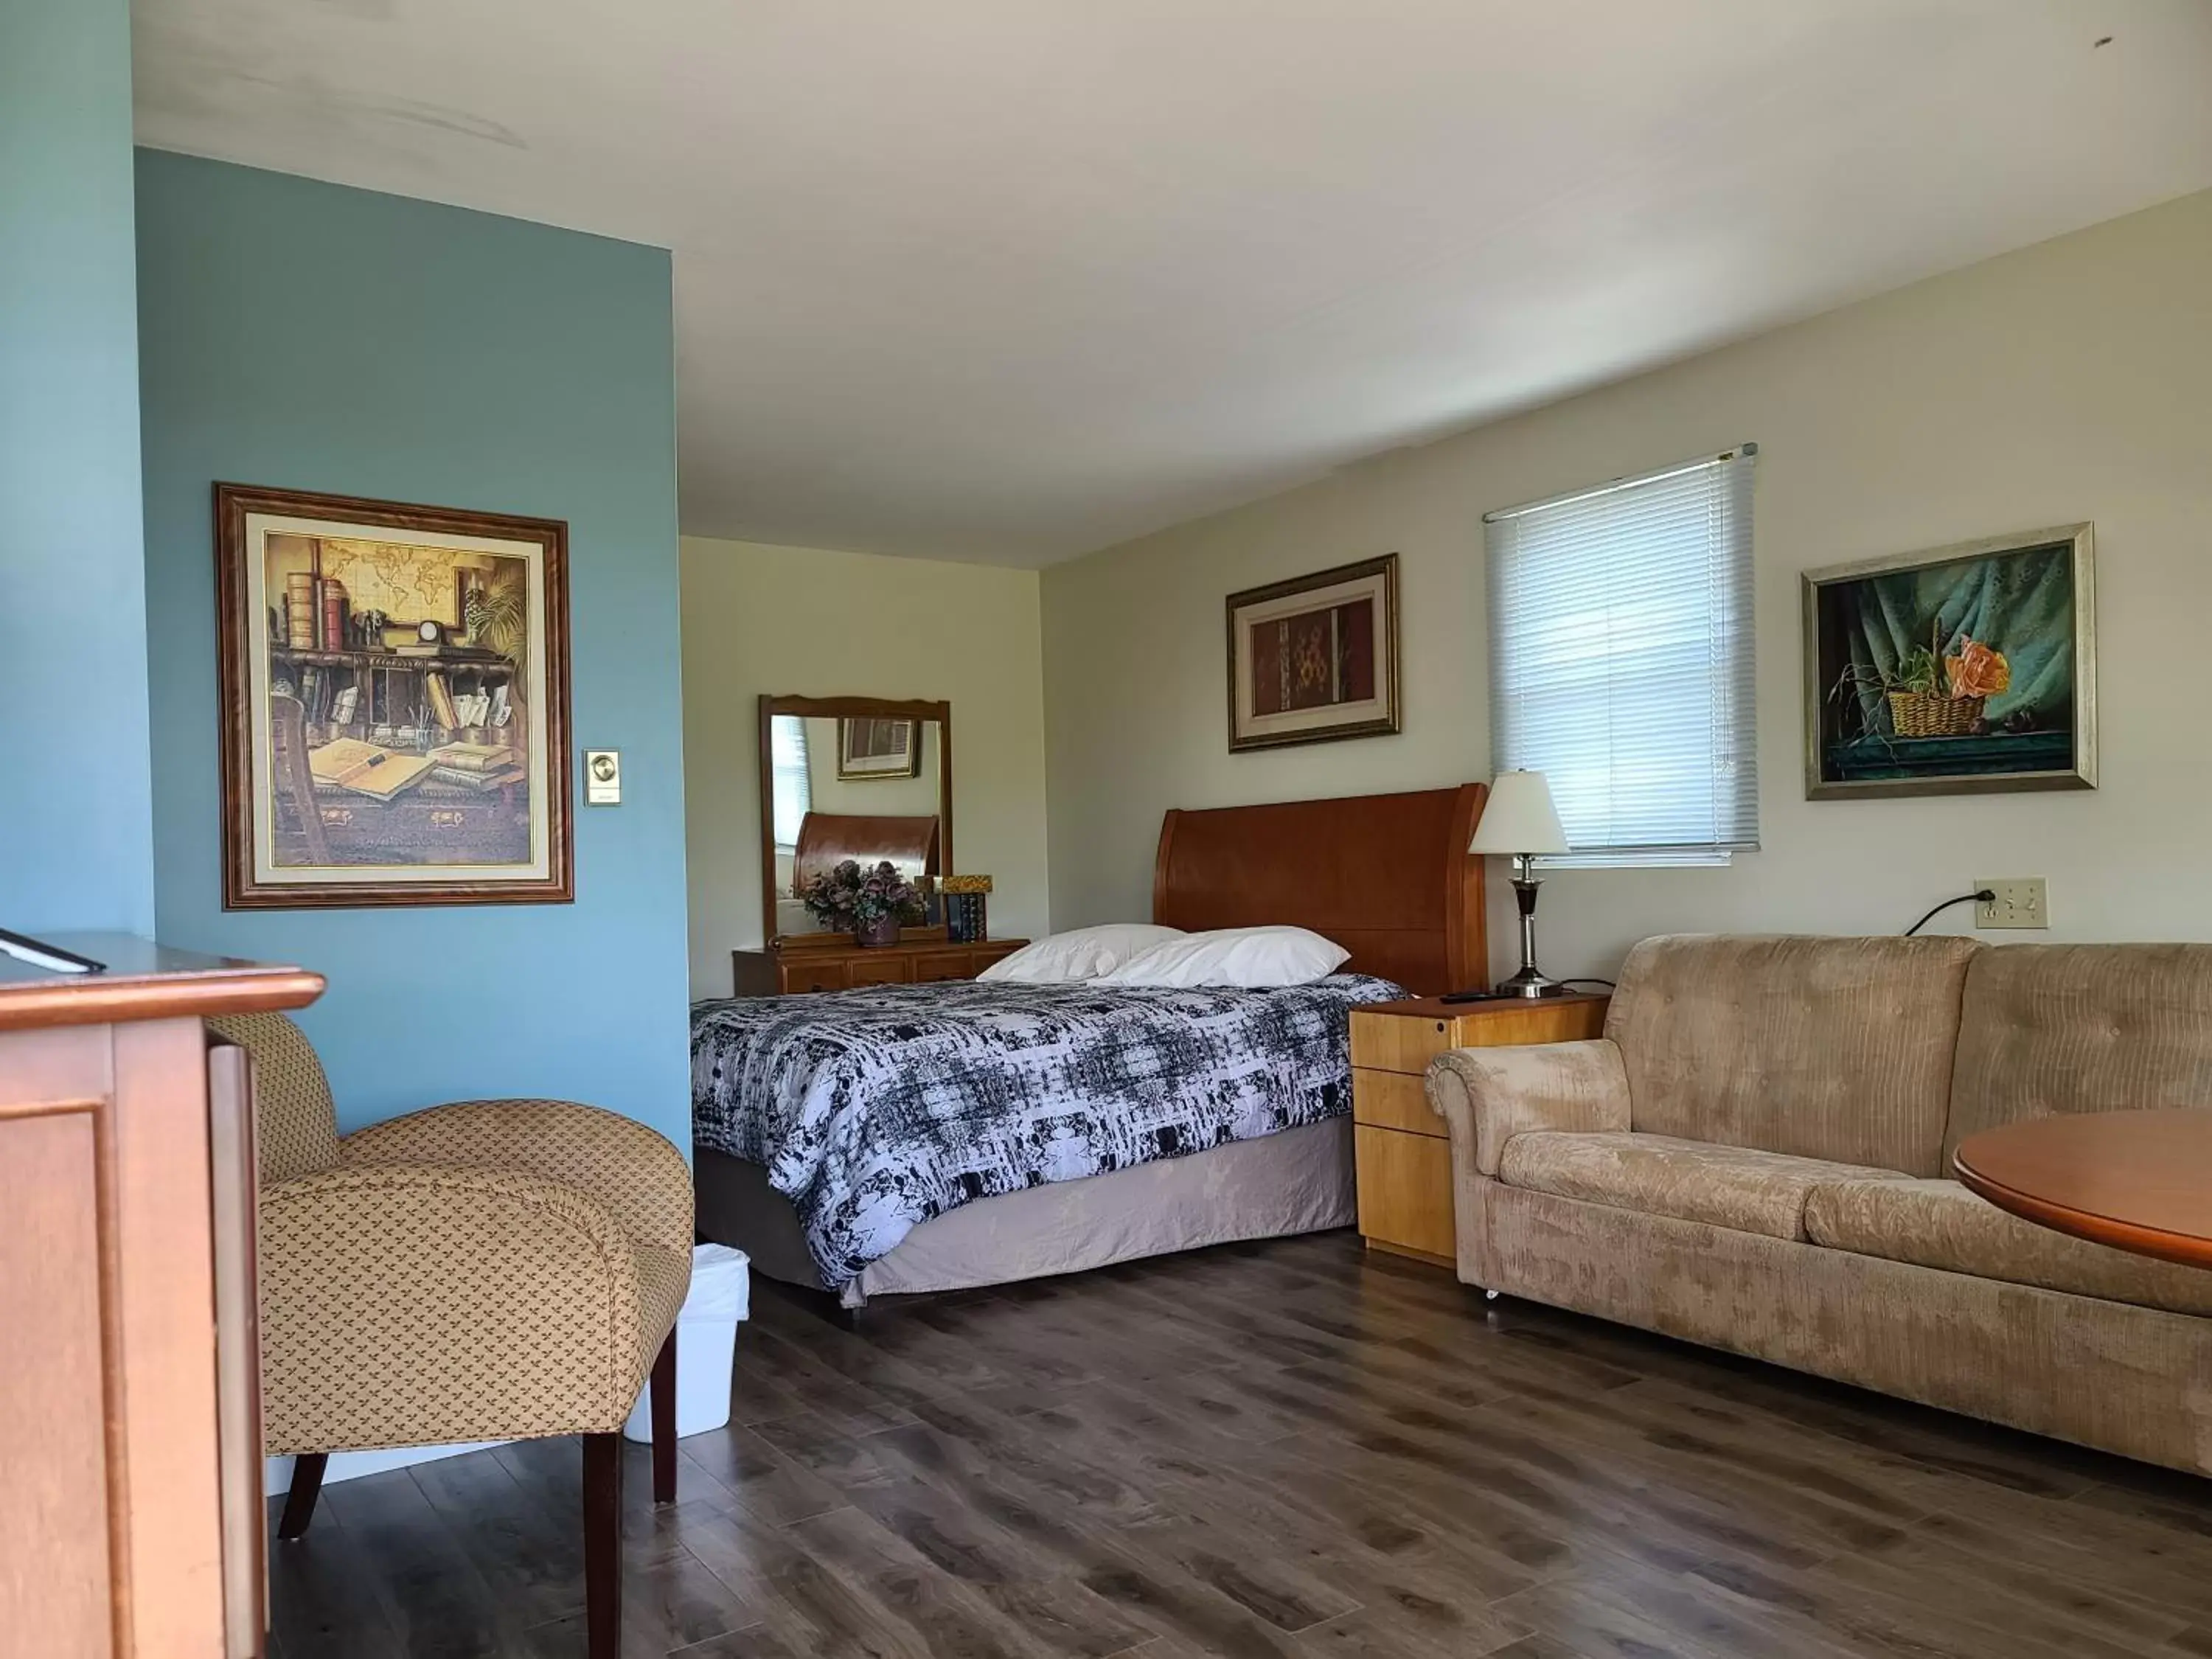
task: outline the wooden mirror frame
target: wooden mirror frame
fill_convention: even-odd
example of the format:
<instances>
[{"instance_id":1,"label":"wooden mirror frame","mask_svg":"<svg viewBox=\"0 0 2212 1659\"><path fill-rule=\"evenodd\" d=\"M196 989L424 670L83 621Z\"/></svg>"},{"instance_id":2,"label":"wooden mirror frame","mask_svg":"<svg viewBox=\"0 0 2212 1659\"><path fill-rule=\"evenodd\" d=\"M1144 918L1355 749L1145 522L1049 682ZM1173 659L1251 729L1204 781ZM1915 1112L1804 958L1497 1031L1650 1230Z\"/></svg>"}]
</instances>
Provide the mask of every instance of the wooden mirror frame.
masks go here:
<instances>
[{"instance_id":1,"label":"wooden mirror frame","mask_svg":"<svg viewBox=\"0 0 2212 1659\"><path fill-rule=\"evenodd\" d=\"M782 936L774 929L779 898L774 820L772 721L775 716L935 720L939 726L938 781L939 858L944 874L956 872L952 849L952 738L949 701L904 701L866 697L823 697L763 694L758 699L758 774L762 915L762 934L766 949L811 935Z\"/></svg>"}]
</instances>

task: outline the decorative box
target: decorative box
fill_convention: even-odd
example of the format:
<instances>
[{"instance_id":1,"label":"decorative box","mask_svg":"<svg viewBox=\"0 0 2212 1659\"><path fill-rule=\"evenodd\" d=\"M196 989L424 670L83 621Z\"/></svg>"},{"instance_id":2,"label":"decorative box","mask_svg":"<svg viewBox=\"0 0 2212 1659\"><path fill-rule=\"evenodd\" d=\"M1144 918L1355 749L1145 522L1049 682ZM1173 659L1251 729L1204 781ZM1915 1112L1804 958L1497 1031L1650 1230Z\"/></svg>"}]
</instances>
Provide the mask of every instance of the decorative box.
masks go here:
<instances>
[{"instance_id":1,"label":"decorative box","mask_svg":"<svg viewBox=\"0 0 2212 1659\"><path fill-rule=\"evenodd\" d=\"M956 875L941 878L939 885L942 895L948 941L957 943L981 943L988 939L987 896L993 889L992 878L987 875Z\"/></svg>"}]
</instances>

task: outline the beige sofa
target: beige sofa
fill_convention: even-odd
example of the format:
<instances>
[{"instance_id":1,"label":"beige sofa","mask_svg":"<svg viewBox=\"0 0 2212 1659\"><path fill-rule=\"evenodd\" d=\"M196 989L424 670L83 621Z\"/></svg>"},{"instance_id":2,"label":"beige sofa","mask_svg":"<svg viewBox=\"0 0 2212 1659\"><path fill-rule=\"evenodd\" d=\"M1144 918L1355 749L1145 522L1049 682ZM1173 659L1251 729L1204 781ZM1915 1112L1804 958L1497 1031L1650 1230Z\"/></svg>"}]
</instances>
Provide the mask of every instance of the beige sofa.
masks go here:
<instances>
[{"instance_id":1,"label":"beige sofa","mask_svg":"<svg viewBox=\"0 0 2212 1659\"><path fill-rule=\"evenodd\" d=\"M1449 1125L1462 1280L2173 1468L2212 1474L2212 1272L2138 1257L2052 1232L2000 1212L1946 1176L1958 1140L1987 1127L2048 1114L2212 1104L2212 945L1980 945L1966 939L1674 937L1649 939L1631 952L1600 1041L1449 1052L1430 1067L1428 1095Z\"/></svg>"}]
</instances>

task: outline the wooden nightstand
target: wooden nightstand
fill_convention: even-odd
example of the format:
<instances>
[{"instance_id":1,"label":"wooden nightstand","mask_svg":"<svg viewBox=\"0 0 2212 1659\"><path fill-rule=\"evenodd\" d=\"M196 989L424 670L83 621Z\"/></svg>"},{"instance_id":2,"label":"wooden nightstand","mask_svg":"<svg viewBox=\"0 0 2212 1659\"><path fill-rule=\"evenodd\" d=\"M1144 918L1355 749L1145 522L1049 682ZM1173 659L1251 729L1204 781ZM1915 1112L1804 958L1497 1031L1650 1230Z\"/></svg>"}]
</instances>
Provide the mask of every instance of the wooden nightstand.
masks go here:
<instances>
[{"instance_id":1,"label":"wooden nightstand","mask_svg":"<svg viewBox=\"0 0 2212 1659\"><path fill-rule=\"evenodd\" d=\"M1601 1036L1609 999L1602 994L1449 1005L1431 997L1372 1005L1353 1010L1350 1022L1358 1228L1367 1246L1449 1267L1456 1263L1450 1152L1446 1124L1427 1104L1422 1079L1431 1059L1451 1048L1581 1040Z\"/></svg>"}]
</instances>

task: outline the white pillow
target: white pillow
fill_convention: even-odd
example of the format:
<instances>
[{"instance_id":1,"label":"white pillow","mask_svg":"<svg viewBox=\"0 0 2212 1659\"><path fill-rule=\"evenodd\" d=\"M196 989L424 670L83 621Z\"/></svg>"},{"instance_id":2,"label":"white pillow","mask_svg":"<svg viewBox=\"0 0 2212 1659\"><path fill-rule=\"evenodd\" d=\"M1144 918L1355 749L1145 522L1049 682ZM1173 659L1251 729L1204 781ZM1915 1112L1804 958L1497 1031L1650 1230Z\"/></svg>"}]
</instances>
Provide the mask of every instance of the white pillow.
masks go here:
<instances>
[{"instance_id":1,"label":"white pillow","mask_svg":"<svg viewBox=\"0 0 2212 1659\"><path fill-rule=\"evenodd\" d=\"M1261 988L1301 985L1325 977L1349 958L1350 951L1314 932L1297 927L1257 927L1190 933L1154 946L1097 979L1096 984L1186 988L1212 986Z\"/></svg>"},{"instance_id":2,"label":"white pillow","mask_svg":"<svg viewBox=\"0 0 2212 1659\"><path fill-rule=\"evenodd\" d=\"M1105 924L1054 934L1033 943L989 965L976 976L981 980L1044 984L1077 982L1095 979L1155 946L1186 937L1181 930L1148 924Z\"/></svg>"}]
</instances>

